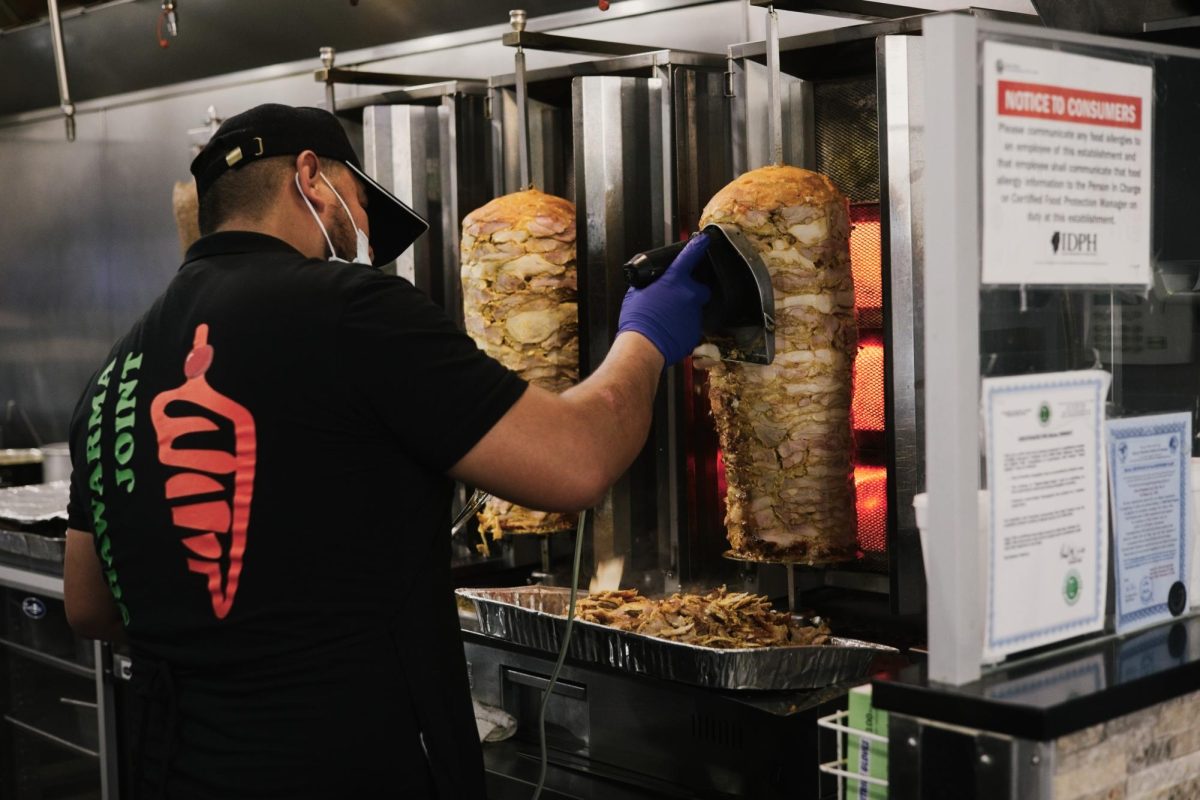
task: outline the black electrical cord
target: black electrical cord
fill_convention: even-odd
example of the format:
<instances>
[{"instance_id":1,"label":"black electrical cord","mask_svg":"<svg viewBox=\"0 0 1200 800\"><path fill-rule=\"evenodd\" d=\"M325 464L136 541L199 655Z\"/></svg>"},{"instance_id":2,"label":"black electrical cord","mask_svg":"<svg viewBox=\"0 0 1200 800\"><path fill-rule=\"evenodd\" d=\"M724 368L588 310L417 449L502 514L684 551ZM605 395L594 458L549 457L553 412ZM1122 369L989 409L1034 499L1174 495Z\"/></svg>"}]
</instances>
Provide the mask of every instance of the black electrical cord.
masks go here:
<instances>
[{"instance_id":1,"label":"black electrical cord","mask_svg":"<svg viewBox=\"0 0 1200 800\"><path fill-rule=\"evenodd\" d=\"M538 781L531 800L539 800L545 784L548 765L548 757L545 732L545 716L548 703L558 680L568 649L574 622L579 582L583 536L587 513L586 509L579 516L574 547L572 574L567 621L556 663L553 669L547 686L543 694L539 709L538 719L540 754L540 771Z\"/></svg>"}]
</instances>

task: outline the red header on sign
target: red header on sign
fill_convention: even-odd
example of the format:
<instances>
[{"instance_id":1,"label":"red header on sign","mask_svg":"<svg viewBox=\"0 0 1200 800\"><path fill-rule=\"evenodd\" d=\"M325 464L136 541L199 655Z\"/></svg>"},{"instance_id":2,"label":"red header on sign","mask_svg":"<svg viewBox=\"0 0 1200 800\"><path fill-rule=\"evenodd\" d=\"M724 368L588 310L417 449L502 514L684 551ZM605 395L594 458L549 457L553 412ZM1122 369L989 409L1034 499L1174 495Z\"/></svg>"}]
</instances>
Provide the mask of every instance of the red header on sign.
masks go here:
<instances>
[{"instance_id":1,"label":"red header on sign","mask_svg":"<svg viewBox=\"0 0 1200 800\"><path fill-rule=\"evenodd\" d=\"M1142 128L1142 101L1140 97L1101 93L1055 86L1007 81L998 81L998 113L1003 116L1017 116L1122 128L1137 129Z\"/></svg>"}]
</instances>

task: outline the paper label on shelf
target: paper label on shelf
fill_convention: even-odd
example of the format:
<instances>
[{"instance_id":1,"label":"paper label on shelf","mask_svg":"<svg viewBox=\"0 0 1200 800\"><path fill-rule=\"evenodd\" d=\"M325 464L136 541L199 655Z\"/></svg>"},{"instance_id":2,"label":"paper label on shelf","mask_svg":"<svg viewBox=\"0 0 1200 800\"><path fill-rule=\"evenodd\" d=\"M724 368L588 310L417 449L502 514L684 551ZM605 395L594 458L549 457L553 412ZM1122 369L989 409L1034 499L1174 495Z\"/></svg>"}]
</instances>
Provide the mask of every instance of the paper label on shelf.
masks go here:
<instances>
[{"instance_id":1,"label":"paper label on shelf","mask_svg":"<svg viewBox=\"0 0 1200 800\"><path fill-rule=\"evenodd\" d=\"M994 661L1012 653L1103 629L1107 591L1108 515L1105 481L1104 417L1110 374L1097 370L984 379L982 397L985 420L987 469L989 487L984 660Z\"/></svg>"},{"instance_id":2,"label":"paper label on shelf","mask_svg":"<svg viewBox=\"0 0 1200 800\"><path fill-rule=\"evenodd\" d=\"M1186 597L1189 526L1187 503L1191 454L1191 416L1188 412L1111 420L1106 426L1114 540L1114 569L1116 592L1116 625L1119 633L1150 625L1180 615L1187 607ZM1172 591L1182 595L1172 598Z\"/></svg>"},{"instance_id":3,"label":"paper label on shelf","mask_svg":"<svg viewBox=\"0 0 1200 800\"><path fill-rule=\"evenodd\" d=\"M992 41L983 44L982 157L983 283L1005 285L1114 284L1147 286L1151 280L1151 168L1153 69L1148 66Z\"/></svg>"}]
</instances>

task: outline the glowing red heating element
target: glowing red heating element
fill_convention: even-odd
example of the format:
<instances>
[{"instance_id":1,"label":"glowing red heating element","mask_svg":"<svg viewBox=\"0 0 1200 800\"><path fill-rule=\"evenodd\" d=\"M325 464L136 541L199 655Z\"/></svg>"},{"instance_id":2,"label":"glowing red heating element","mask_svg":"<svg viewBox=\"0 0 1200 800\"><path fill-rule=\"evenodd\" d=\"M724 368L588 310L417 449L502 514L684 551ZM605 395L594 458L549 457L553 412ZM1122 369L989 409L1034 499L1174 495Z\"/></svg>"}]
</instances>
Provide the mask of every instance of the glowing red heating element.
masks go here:
<instances>
[{"instance_id":1,"label":"glowing red heating element","mask_svg":"<svg viewBox=\"0 0 1200 800\"><path fill-rule=\"evenodd\" d=\"M850 243L852 272L855 286L855 313L859 331L859 351L855 359L852 404L852 424L856 433L882 433L885 428L885 383L883 338L883 291L880 213L879 205L851 206L852 235ZM856 454L854 471L859 548L865 552L885 552L887 545L887 472L886 467L864 463L870 454L860 452Z\"/></svg>"},{"instance_id":2,"label":"glowing red heating element","mask_svg":"<svg viewBox=\"0 0 1200 800\"><path fill-rule=\"evenodd\" d=\"M184 363L185 382L177 388L160 393L151 404L151 417L157 434L159 461L165 466L184 470L171 475L165 483L165 497L171 504L172 520L177 527L198 532L181 539L191 556L187 562L189 570L206 576L214 614L220 620L228 615L235 600L245 550L256 464L256 434L253 416L245 407L213 389L205 378L214 358L214 348L207 343L208 324L201 324L196 327L193 346ZM221 430L212 417L223 418L233 425L234 452L177 446L184 436ZM179 415L167 414L174 402L189 405L213 416L190 414L186 405ZM233 476L232 503L228 498L227 486L217 476Z\"/></svg>"},{"instance_id":3,"label":"glowing red heating element","mask_svg":"<svg viewBox=\"0 0 1200 800\"><path fill-rule=\"evenodd\" d=\"M887 469L881 466L857 465L854 470L854 478L856 489L856 506L858 525L858 543L860 548L867 552L885 552L887 544Z\"/></svg>"},{"instance_id":4,"label":"glowing red heating element","mask_svg":"<svg viewBox=\"0 0 1200 800\"><path fill-rule=\"evenodd\" d=\"M885 427L884 382L884 354L882 340L877 334L860 334L859 351L855 360L852 405L853 428L857 431L883 431Z\"/></svg>"}]
</instances>

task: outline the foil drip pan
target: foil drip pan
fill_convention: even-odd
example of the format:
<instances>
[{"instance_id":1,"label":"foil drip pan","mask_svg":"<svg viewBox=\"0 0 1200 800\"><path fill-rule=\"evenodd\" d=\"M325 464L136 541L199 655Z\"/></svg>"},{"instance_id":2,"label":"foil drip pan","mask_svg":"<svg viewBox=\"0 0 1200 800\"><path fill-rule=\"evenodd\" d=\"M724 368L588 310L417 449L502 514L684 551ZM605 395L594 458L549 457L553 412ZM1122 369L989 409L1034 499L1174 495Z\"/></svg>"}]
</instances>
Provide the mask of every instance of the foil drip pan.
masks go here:
<instances>
[{"instance_id":1,"label":"foil drip pan","mask_svg":"<svg viewBox=\"0 0 1200 800\"><path fill-rule=\"evenodd\" d=\"M576 660L594 663L642 675L716 689L737 690L794 690L819 688L869 676L877 659L898 653L894 648L857 640L833 637L827 645L741 649L722 649L693 645L629 632L577 619L573 628L568 655ZM535 586L491 589L457 589L455 594L474 603L481 633L549 653L557 653L565 630L570 591L565 588Z\"/></svg>"},{"instance_id":2,"label":"foil drip pan","mask_svg":"<svg viewBox=\"0 0 1200 800\"><path fill-rule=\"evenodd\" d=\"M64 480L50 483L20 486L0 489L0 519L12 521L19 524L31 524L56 520L66 520L70 486L69 481Z\"/></svg>"}]
</instances>

